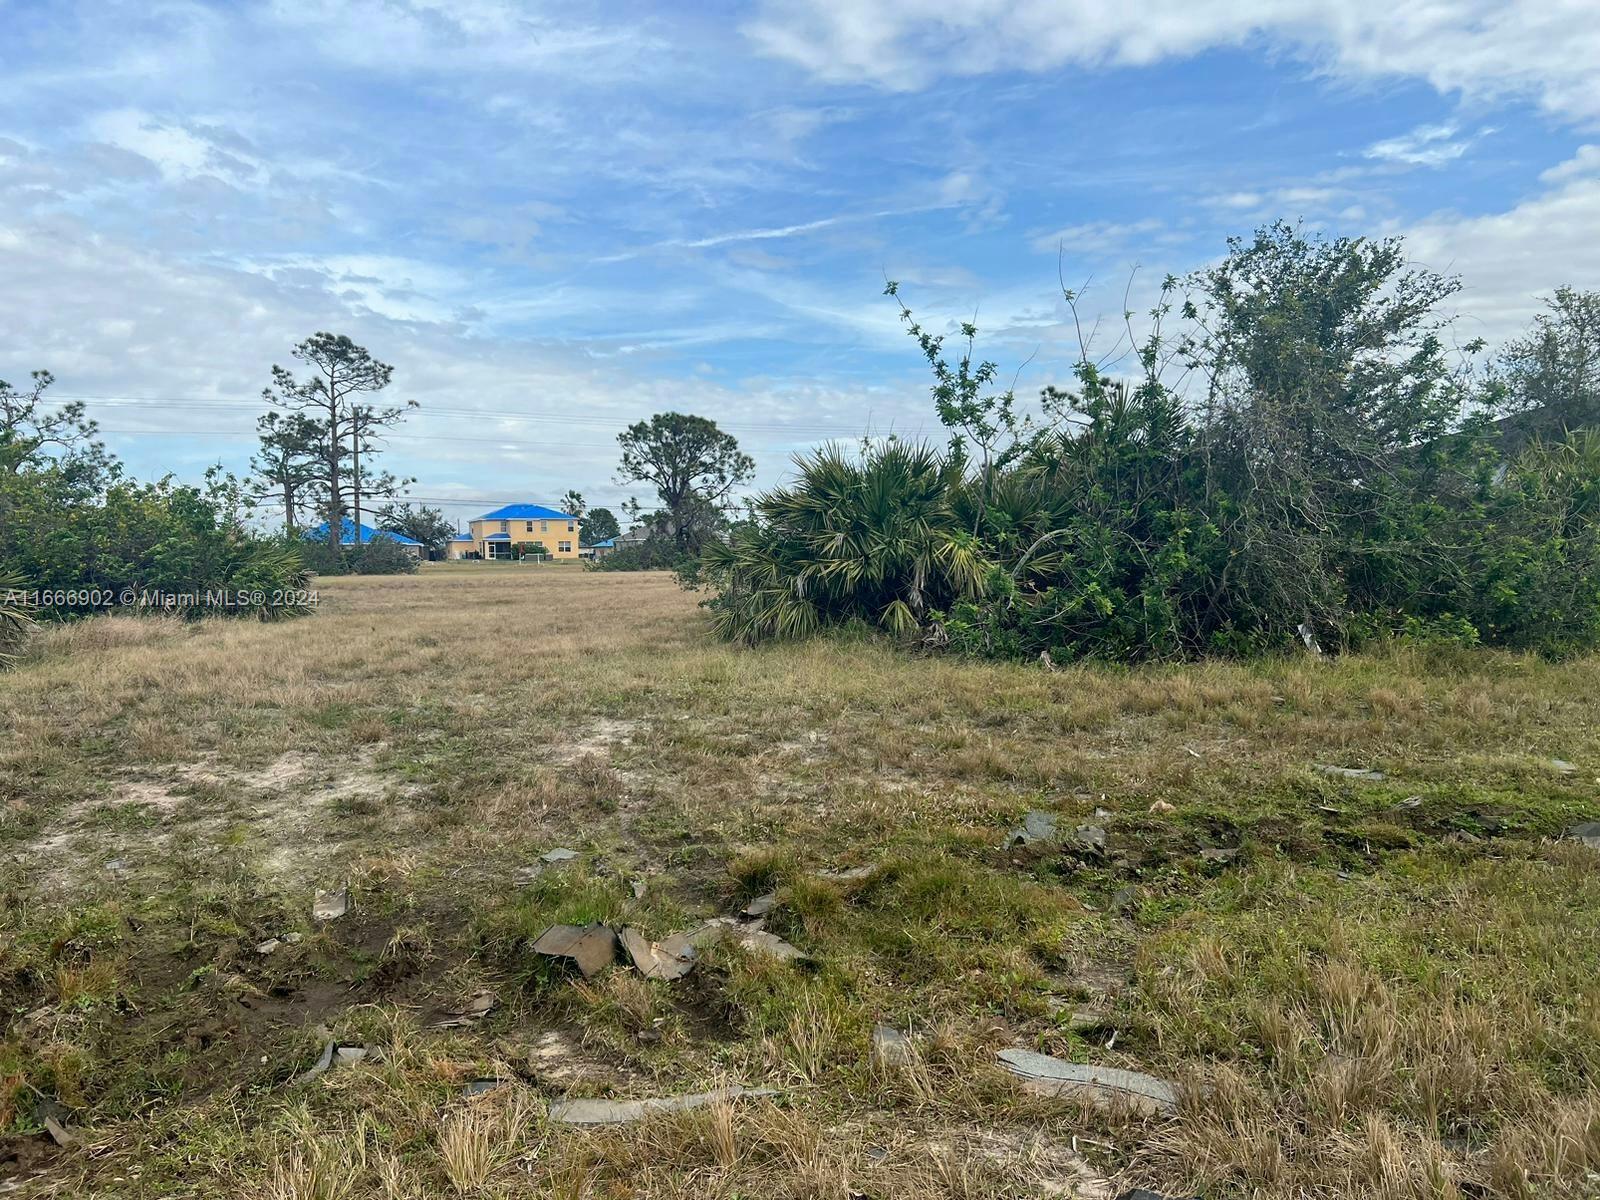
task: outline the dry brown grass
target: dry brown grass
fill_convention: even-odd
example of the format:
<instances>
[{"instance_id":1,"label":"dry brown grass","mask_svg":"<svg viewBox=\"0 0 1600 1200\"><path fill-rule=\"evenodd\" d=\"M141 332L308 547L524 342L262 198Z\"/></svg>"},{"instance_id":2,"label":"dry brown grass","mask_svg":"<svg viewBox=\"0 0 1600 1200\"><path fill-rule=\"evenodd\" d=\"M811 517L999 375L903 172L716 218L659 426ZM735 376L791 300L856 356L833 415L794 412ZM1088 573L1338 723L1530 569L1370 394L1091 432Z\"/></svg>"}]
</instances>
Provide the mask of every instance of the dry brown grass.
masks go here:
<instances>
[{"instance_id":1,"label":"dry brown grass","mask_svg":"<svg viewBox=\"0 0 1600 1200\"><path fill-rule=\"evenodd\" d=\"M47 632L0 690L1 987L0 1110L16 1137L30 1137L35 1093L60 1100L96 1131L96 1154L56 1160L40 1186L139 1195L176 1191L332 1199L439 1195L890 1197L1092 1193L1093 1173L1219 1197L1581 1197L1600 1165L1600 879L1593 852L1542 840L1593 811L1600 664L1405 650L1326 662L1210 663L1129 671L976 663L839 639L746 652L706 641L693 598L665 576L463 566L323 582L323 612L288 624L101 619ZM658 936L774 887L782 899L773 927L813 955L805 968L714 952L683 985L653 985L618 971L581 984L552 977L526 954L527 939L551 919L628 918ZM1136 1124L1025 1098L988 1065L1009 1044L1187 1079L1191 1097L1174 1123ZM557 1093L659 1095L732 1079L784 1087L783 1102L727 1104L621 1131L545 1129L541 1101ZM1034 806L1111 830L1108 857L998 850L1005 831ZM285 1092L325 1027L382 1049L382 1060ZM495 1014L467 1030L429 1031L428 1021L483 986L501 996ZM870 1032L880 1021L913 1031L911 1060L891 1070L871 1059ZM556 844L582 851L581 861L519 889L514 870ZM350 883L354 915L319 927L307 916L312 891ZM1318 761L1386 770L1386 784L1351 784L1312 772ZM880 863L870 880L827 882L817 868ZM1064 1015L1087 1004L1107 1014L1094 1033L1072 1032ZM253 944L293 930L303 941L262 959ZM530 631L554 621L570 635L530 651ZM515 1082L468 1101L463 1084L487 1076ZM1198 850L1241 847L1236 864L1206 864Z\"/></svg>"}]
</instances>

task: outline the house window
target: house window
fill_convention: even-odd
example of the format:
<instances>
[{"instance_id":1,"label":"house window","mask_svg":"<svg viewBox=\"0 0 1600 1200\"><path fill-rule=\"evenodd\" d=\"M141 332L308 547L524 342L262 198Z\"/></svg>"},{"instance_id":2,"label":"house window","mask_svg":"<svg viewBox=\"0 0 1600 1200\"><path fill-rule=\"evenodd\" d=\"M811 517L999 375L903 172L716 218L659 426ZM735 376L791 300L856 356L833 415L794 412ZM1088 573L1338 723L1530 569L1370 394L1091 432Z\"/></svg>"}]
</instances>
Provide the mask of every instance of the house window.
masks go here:
<instances>
[{"instance_id":1,"label":"house window","mask_svg":"<svg viewBox=\"0 0 1600 1200\"><path fill-rule=\"evenodd\" d=\"M567 528L569 533L575 532L575 522L569 520Z\"/></svg>"},{"instance_id":2,"label":"house window","mask_svg":"<svg viewBox=\"0 0 1600 1200\"><path fill-rule=\"evenodd\" d=\"M509 523L506 519L499 522L500 528L500 532L504 533L509 531Z\"/></svg>"},{"instance_id":3,"label":"house window","mask_svg":"<svg viewBox=\"0 0 1600 1200\"><path fill-rule=\"evenodd\" d=\"M540 532L548 532L549 530L548 526L549 524L547 520L542 520L540 523Z\"/></svg>"},{"instance_id":4,"label":"house window","mask_svg":"<svg viewBox=\"0 0 1600 1200\"><path fill-rule=\"evenodd\" d=\"M572 549L572 542L567 540L563 540L558 543L559 552L564 553L570 553Z\"/></svg>"},{"instance_id":5,"label":"house window","mask_svg":"<svg viewBox=\"0 0 1600 1200\"><path fill-rule=\"evenodd\" d=\"M533 522L530 520L526 522L526 532L533 532Z\"/></svg>"}]
</instances>

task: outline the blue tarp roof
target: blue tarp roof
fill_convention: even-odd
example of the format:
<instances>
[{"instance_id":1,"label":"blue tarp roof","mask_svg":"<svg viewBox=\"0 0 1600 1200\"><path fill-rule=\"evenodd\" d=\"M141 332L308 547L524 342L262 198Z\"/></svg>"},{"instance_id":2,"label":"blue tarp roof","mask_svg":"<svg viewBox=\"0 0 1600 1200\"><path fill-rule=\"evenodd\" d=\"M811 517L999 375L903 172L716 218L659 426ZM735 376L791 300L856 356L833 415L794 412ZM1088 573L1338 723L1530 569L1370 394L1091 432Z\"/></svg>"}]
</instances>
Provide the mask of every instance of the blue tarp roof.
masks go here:
<instances>
[{"instance_id":1,"label":"blue tarp roof","mask_svg":"<svg viewBox=\"0 0 1600 1200\"><path fill-rule=\"evenodd\" d=\"M484 539L487 541L510 541L510 534L503 533L490 534Z\"/></svg>"},{"instance_id":2,"label":"blue tarp roof","mask_svg":"<svg viewBox=\"0 0 1600 1200\"><path fill-rule=\"evenodd\" d=\"M363 523L360 527L360 544L368 544L376 537L389 538L403 545L420 546L419 542L404 535L382 530L375 530ZM327 541L330 525L325 521L315 528L306 530L302 535L304 539L312 541ZM351 519L347 517L342 520L341 545L354 545L354 525Z\"/></svg>"},{"instance_id":3,"label":"blue tarp roof","mask_svg":"<svg viewBox=\"0 0 1600 1200\"><path fill-rule=\"evenodd\" d=\"M575 516L536 504L512 504L483 515L477 520L525 520L532 519L555 520L577 520Z\"/></svg>"},{"instance_id":4,"label":"blue tarp roof","mask_svg":"<svg viewBox=\"0 0 1600 1200\"><path fill-rule=\"evenodd\" d=\"M592 544L592 548L615 548L615 539L605 539Z\"/></svg>"},{"instance_id":5,"label":"blue tarp roof","mask_svg":"<svg viewBox=\"0 0 1600 1200\"><path fill-rule=\"evenodd\" d=\"M454 534L451 539L452 541L463 542L470 542L474 540L471 534L463 532Z\"/></svg>"}]
</instances>

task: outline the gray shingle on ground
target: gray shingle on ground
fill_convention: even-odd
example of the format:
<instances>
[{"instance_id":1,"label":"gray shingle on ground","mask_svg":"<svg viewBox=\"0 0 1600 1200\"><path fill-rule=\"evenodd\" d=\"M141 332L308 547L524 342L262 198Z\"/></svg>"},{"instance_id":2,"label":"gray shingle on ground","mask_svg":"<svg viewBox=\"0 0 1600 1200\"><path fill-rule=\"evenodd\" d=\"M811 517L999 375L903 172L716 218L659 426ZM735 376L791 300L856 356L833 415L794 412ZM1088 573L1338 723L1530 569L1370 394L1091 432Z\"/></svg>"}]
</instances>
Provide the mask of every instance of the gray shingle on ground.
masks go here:
<instances>
[{"instance_id":1,"label":"gray shingle on ground","mask_svg":"<svg viewBox=\"0 0 1600 1200\"><path fill-rule=\"evenodd\" d=\"M1143 1073L1116 1068L1073 1063L1024 1049L1007 1049L998 1053L1000 1063L1021 1080L1026 1089L1036 1094L1059 1098L1082 1097L1106 1107L1121 1103L1136 1111L1157 1114L1169 1114L1175 1110L1178 1098L1176 1089L1170 1084Z\"/></svg>"},{"instance_id":2,"label":"gray shingle on ground","mask_svg":"<svg viewBox=\"0 0 1600 1200\"><path fill-rule=\"evenodd\" d=\"M742 1097L751 1098L773 1097L778 1094L775 1090L764 1088L749 1089L735 1086L706 1092L670 1097L627 1100L581 1099L560 1101L550 1105L549 1118L552 1122L581 1125L603 1125L635 1122L657 1113L685 1111Z\"/></svg>"}]
</instances>

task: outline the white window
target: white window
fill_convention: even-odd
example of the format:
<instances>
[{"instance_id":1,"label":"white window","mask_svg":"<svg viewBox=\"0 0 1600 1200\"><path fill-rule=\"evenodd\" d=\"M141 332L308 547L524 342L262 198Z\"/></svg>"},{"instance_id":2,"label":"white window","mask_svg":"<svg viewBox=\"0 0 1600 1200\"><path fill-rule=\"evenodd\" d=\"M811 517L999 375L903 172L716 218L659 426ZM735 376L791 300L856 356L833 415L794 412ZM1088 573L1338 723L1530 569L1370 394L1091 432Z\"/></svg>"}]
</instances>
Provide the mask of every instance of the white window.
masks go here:
<instances>
[{"instance_id":1,"label":"white window","mask_svg":"<svg viewBox=\"0 0 1600 1200\"><path fill-rule=\"evenodd\" d=\"M575 522L569 520L567 527L568 533L575 532Z\"/></svg>"},{"instance_id":2,"label":"white window","mask_svg":"<svg viewBox=\"0 0 1600 1200\"><path fill-rule=\"evenodd\" d=\"M559 551L563 553L570 553L572 549L572 542L565 540L563 540L558 543Z\"/></svg>"},{"instance_id":3,"label":"white window","mask_svg":"<svg viewBox=\"0 0 1600 1200\"><path fill-rule=\"evenodd\" d=\"M526 532L533 532L533 522L530 520L526 522Z\"/></svg>"},{"instance_id":4,"label":"white window","mask_svg":"<svg viewBox=\"0 0 1600 1200\"><path fill-rule=\"evenodd\" d=\"M540 532L549 532L549 524L547 520L542 520L540 523ZM530 524L530 531L531 529L531 522Z\"/></svg>"},{"instance_id":5,"label":"white window","mask_svg":"<svg viewBox=\"0 0 1600 1200\"><path fill-rule=\"evenodd\" d=\"M500 528L500 532L508 532L509 528L509 523L506 519L499 522Z\"/></svg>"}]
</instances>

